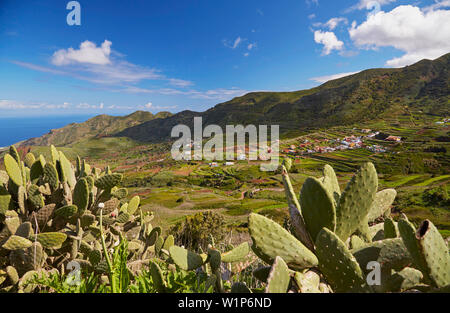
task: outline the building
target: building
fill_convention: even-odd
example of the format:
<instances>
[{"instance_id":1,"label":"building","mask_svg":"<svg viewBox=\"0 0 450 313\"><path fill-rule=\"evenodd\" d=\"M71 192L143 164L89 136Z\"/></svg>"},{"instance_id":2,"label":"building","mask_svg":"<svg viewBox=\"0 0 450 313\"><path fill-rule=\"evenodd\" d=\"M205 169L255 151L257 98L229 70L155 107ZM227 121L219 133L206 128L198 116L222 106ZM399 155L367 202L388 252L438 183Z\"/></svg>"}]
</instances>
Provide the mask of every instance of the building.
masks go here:
<instances>
[{"instance_id":1,"label":"building","mask_svg":"<svg viewBox=\"0 0 450 313\"><path fill-rule=\"evenodd\" d=\"M396 136L389 136L384 140L388 141L399 142L401 141L401 138Z\"/></svg>"}]
</instances>

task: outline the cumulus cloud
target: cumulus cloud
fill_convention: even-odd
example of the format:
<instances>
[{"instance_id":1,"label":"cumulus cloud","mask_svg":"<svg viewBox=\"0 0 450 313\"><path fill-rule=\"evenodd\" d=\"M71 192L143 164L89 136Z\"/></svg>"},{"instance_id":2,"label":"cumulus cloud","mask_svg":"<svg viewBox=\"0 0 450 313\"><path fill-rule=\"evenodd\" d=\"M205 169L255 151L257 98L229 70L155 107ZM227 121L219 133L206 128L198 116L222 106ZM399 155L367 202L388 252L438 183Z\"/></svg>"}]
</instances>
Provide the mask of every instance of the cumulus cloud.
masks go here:
<instances>
[{"instance_id":1,"label":"cumulus cloud","mask_svg":"<svg viewBox=\"0 0 450 313\"><path fill-rule=\"evenodd\" d=\"M13 63L23 67L42 72L52 74L68 76L81 80L87 81L98 84L111 85L133 84L138 83L144 80L152 80L167 81L168 84L179 87L187 87L192 85L192 82L185 80L167 77L158 70L153 68L149 68L131 63L124 59L124 55L116 51L111 50L112 42L105 40L98 48L95 43L88 41L82 42L79 49L68 48L59 50L54 53L51 62L53 66L43 66L25 62L17 61L12 61Z\"/></svg>"},{"instance_id":2,"label":"cumulus cloud","mask_svg":"<svg viewBox=\"0 0 450 313\"><path fill-rule=\"evenodd\" d=\"M110 61L111 47L112 43L106 39L99 47L94 43L90 41L86 40L80 44L79 49L67 48L69 49L61 49L57 51L53 54L52 61L53 64L58 66L71 64L76 63L84 63L102 65L110 64L112 62Z\"/></svg>"},{"instance_id":3,"label":"cumulus cloud","mask_svg":"<svg viewBox=\"0 0 450 313\"><path fill-rule=\"evenodd\" d=\"M152 107L152 102L149 102L143 106L146 108L149 109Z\"/></svg>"},{"instance_id":4,"label":"cumulus cloud","mask_svg":"<svg viewBox=\"0 0 450 313\"><path fill-rule=\"evenodd\" d=\"M450 52L450 10L421 10L420 8L410 5L403 6L399 6L389 12L382 12L368 16L367 20L358 26L354 21L349 32L351 38L356 46L360 48L371 49L376 49L380 47L393 47L404 52L403 56L386 61L386 65L392 67L400 67L409 65L425 58L434 59Z\"/></svg>"},{"instance_id":5,"label":"cumulus cloud","mask_svg":"<svg viewBox=\"0 0 450 313\"><path fill-rule=\"evenodd\" d=\"M310 80L320 83L324 83L331 80L337 79L355 74L359 72L347 72L345 73L340 73L331 75L316 77L310 78Z\"/></svg>"},{"instance_id":6,"label":"cumulus cloud","mask_svg":"<svg viewBox=\"0 0 450 313\"><path fill-rule=\"evenodd\" d=\"M314 39L316 43L323 44L324 46L322 53L324 55L328 55L334 50L342 50L344 46L343 42L339 40L333 32L325 32L318 30L314 32Z\"/></svg>"}]
</instances>

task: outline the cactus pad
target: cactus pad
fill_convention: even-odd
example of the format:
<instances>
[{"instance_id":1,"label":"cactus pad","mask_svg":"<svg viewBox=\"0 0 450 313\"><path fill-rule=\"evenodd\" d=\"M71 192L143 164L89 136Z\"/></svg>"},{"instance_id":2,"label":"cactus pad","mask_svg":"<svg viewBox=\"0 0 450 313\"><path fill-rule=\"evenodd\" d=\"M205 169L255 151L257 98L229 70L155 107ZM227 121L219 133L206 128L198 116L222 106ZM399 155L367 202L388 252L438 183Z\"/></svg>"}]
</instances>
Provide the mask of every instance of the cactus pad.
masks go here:
<instances>
[{"instance_id":1,"label":"cactus pad","mask_svg":"<svg viewBox=\"0 0 450 313\"><path fill-rule=\"evenodd\" d=\"M364 163L361 167L358 172L354 175L339 199L339 203L336 210L336 235L344 241L354 232L356 231L361 224L367 222L367 215L374 200L378 185L378 179L375 167L372 163Z\"/></svg>"},{"instance_id":2,"label":"cactus pad","mask_svg":"<svg viewBox=\"0 0 450 313\"><path fill-rule=\"evenodd\" d=\"M261 252L272 260L279 256L293 269L302 269L316 266L318 261L315 255L291 234L277 223L261 215L252 213L249 217L249 229L253 242L253 249L257 252Z\"/></svg>"},{"instance_id":3,"label":"cactus pad","mask_svg":"<svg viewBox=\"0 0 450 313\"><path fill-rule=\"evenodd\" d=\"M37 236L36 240L45 248L59 248L66 239L67 239L67 235L63 233L57 232L48 232L44 233L41 233L37 234ZM34 235L33 234L32 239L34 241L36 236Z\"/></svg>"},{"instance_id":4,"label":"cactus pad","mask_svg":"<svg viewBox=\"0 0 450 313\"><path fill-rule=\"evenodd\" d=\"M335 201L332 195L318 179L310 177L304 183L300 193L300 203L302 210L302 214L308 230L312 238L316 238L321 229L324 227L334 231L336 223L336 216Z\"/></svg>"},{"instance_id":5,"label":"cactus pad","mask_svg":"<svg viewBox=\"0 0 450 313\"><path fill-rule=\"evenodd\" d=\"M20 236L13 235L1 246L5 249L10 250L16 250L25 249L31 246L32 244L33 243L29 240L25 238Z\"/></svg>"},{"instance_id":6,"label":"cactus pad","mask_svg":"<svg viewBox=\"0 0 450 313\"><path fill-rule=\"evenodd\" d=\"M366 283L363 273L356 259L348 250L345 245L334 233L329 230L324 228L319 234L316 241L316 253L319 260L319 268L327 280L331 285L334 291L339 292L367 292L372 291Z\"/></svg>"},{"instance_id":7,"label":"cactus pad","mask_svg":"<svg viewBox=\"0 0 450 313\"><path fill-rule=\"evenodd\" d=\"M4 163L6 170L7 173L9 177L17 186L21 186L24 184L23 179L22 173L18 163L17 162L11 155L7 154L4 157Z\"/></svg>"},{"instance_id":8,"label":"cactus pad","mask_svg":"<svg viewBox=\"0 0 450 313\"><path fill-rule=\"evenodd\" d=\"M201 256L196 253L175 245L170 247L169 252L171 258L177 266L184 270L193 270L203 265L203 260Z\"/></svg>"},{"instance_id":9,"label":"cactus pad","mask_svg":"<svg viewBox=\"0 0 450 313\"><path fill-rule=\"evenodd\" d=\"M95 181L95 186L100 189L104 190L108 190L120 184L121 180L122 181L123 176L124 175L115 173L116 174L113 174L105 175L99 178Z\"/></svg>"},{"instance_id":10,"label":"cactus pad","mask_svg":"<svg viewBox=\"0 0 450 313\"><path fill-rule=\"evenodd\" d=\"M284 261L281 257L277 256L273 264L267 280L267 285L265 291L267 293L286 293L290 283L290 276L288 267Z\"/></svg>"},{"instance_id":11,"label":"cactus pad","mask_svg":"<svg viewBox=\"0 0 450 313\"><path fill-rule=\"evenodd\" d=\"M221 255L222 262L228 263L237 262L242 260L247 256L250 251L250 248L248 243L247 242L243 242L243 243L231 250Z\"/></svg>"}]
</instances>

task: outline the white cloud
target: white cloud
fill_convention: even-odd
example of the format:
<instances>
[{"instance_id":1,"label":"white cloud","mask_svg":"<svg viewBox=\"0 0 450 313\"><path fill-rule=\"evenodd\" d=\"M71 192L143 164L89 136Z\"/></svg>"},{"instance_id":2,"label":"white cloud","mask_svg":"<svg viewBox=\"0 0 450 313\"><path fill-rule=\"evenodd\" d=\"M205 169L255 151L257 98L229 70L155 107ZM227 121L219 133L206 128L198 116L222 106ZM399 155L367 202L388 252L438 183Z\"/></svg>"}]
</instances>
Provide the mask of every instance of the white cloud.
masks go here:
<instances>
[{"instance_id":1,"label":"white cloud","mask_svg":"<svg viewBox=\"0 0 450 313\"><path fill-rule=\"evenodd\" d=\"M248 91L235 87L227 89L225 88L220 88L203 91L192 89L188 90L184 90L169 88L149 89L130 86L125 88L116 90L114 91L121 92L125 92L135 94L156 94L173 96L174 95L180 95L195 99L222 100L228 100L233 97L241 96L249 92Z\"/></svg>"},{"instance_id":2,"label":"white cloud","mask_svg":"<svg viewBox=\"0 0 450 313\"><path fill-rule=\"evenodd\" d=\"M24 110L33 109L31 110L40 109L67 109L70 107L70 103L66 102L62 104L51 104L43 102L25 102L13 100L0 100L0 109L11 110L17 110L26 109Z\"/></svg>"},{"instance_id":3,"label":"white cloud","mask_svg":"<svg viewBox=\"0 0 450 313\"><path fill-rule=\"evenodd\" d=\"M244 39L239 36L232 42L234 43L231 43L227 40L225 39L222 41L224 45L225 46L232 49L236 49L242 42L246 40L247 39Z\"/></svg>"},{"instance_id":4,"label":"white cloud","mask_svg":"<svg viewBox=\"0 0 450 313\"><path fill-rule=\"evenodd\" d=\"M249 50L253 50L252 49L257 47L257 43L251 43L247 45L247 49Z\"/></svg>"},{"instance_id":5,"label":"white cloud","mask_svg":"<svg viewBox=\"0 0 450 313\"><path fill-rule=\"evenodd\" d=\"M337 39L336 35L332 32L324 32L318 30L314 32L314 39L316 43L323 44L324 46L322 54L324 55L328 55L334 50L342 50L344 46L343 42Z\"/></svg>"},{"instance_id":6,"label":"white cloud","mask_svg":"<svg viewBox=\"0 0 450 313\"><path fill-rule=\"evenodd\" d=\"M242 40L241 37L238 37L234 42L233 46L231 47L234 49L238 47Z\"/></svg>"},{"instance_id":7,"label":"white cloud","mask_svg":"<svg viewBox=\"0 0 450 313\"><path fill-rule=\"evenodd\" d=\"M84 102L79 104L75 107L78 109L103 109L105 104L101 103L98 105L92 105L88 103Z\"/></svg>"},{"instance_id":8,"label":"white cloud","mask_svg":"<svg viewBox=\"0 0 450 313\"><path fill-rule=\"evenodd\" d=\"M243 54L246 58L247 57L249 56L249 53L247 52Z\"/></svg>"},{"instance_id":9,"label":"white cloud","mask_svg":"<svg viewBox=\"0 0 450 313\"><path fill-rule=\"evenodd\" d=\"M148 109L152 108L152 102L148 102L148 103L143 106Z\"/></svg>"},{"instance_id":10,"label":"white cloud","mask_svg":"<svg viewBox=\"0 0 450 313\"><path fill-rule=\"evenodd\" d=\"M354 23L349 31L350 37L358 48L372 49L376 49L380 47L393 47L404 52L403 56L386 61L386 65L392 67L400 67L414 63L425 58L434 59L450 52L450 10L427 10L426 12L417 7L409 5L399 6L389 12L380 12L376 14L368 16L367 20L358 26Z\"/></svg>"},{"instance_id":11,"label":"white cloud","mask_svg":"<svg viewBox=\"0 0 450 313\"><path fill-rule=\"evenodd\" d=\"M325 24L325 26L329 28L330 30L334 30L340 23L347 24L348 24L348 22L347 18L342 17L338 17L336 18L332 18L328 21Z\"/></svg>"},{"instance_id":12,"label":"white cloud","mask_svg":"<svg viewBox=\"0 0 450 313\"><path fill-rule=\"evenodd\" d=\"M334 30L338 25L342 23L347 25L348 23L348 22L347 18L341 17L335 17L337 18L332 18L325 23L322 23L318 22L313 24L314 27L322 27L327 28L330 30Z\"/></svg>"},{"instance_id":13,"label":"white cloud","mask_svg":"<svg viewBox=\"0 0 450 313\"><path fill-rule=\"evenodd\" d=\"M347 11L362 10L366 10L373 9L377 10L377 9L381 8L381 6L395 2L397 0L359 0L358 3L349 8Z\"/></svg>"},{"instance_id":14,"label":"white cloud","mask_svg":"<svg viewBox=\"0 0 450 313\"><path fill-rule=\"evenodd\" d=\"M53 54L52 61L53 64L58 66L71 64L76 63L84 63L102 65L111 64L110 58L111 50L111 42L107 40L104 41L100 47L97 47L95 43L86 40L80 44L79 50L71 48L65 49L61 49L57 51Z\"/></svg>"},{"instance_id":15,"label":"white cloud","mask_svg":"<svg viewBox=\"0 0 450 313\"><path fill-rule=\"evenodd\" d=\"M175 79L171 78L170 80L169 78L169 83L174 86L183 87L187 87L192 85L194 84L190 81L179 79Z\"/></svg>"},{"instance_id":16,"label":"white cloud","mask_svg":"<svg viewBox=\"0 0 450 313\"><path fill-rule=\"evenodd\" d=\"M320 83L324 83L328 81L344 77L352 75L357 73L359 72L348 72L346 73L340 73L331 75L316 77L310 78L310 80Z\"/></svg>"},{"instance_id":17,"label":"white cloud","mask_svg":"<svg viewBox=\"0 0 450 313\"><path fill-rule=\"evenodd\" d=\"M423 10L426 12L427 11L434 10L442 8L450 7L450 0L444 0L438 1L440 0L435 0L435 3L429 6L424 8Z\"/></svg>"}]
</instances>

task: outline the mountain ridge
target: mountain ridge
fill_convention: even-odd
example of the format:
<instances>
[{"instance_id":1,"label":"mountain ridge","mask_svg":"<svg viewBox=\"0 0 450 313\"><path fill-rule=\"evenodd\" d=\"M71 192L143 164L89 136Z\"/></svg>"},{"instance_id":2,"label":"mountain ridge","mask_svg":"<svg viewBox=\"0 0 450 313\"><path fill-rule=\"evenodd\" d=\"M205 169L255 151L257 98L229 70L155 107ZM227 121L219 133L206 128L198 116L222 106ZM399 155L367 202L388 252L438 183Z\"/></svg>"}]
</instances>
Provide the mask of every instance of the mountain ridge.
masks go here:
<instances>
[{"instance_id":1,"label":"mountain ridge","mask_svg":"<svg viewBox=\"0 0 450 313\"><path fill-rule=\"evenodd\" d=\"M21 145L67 145L83 139L107 136L126 137L137 141L155 143L169 140L171 129L178 124L183 124L193 128L193 117L198 116L203 118L203 124L216 124L222 126L229 124L259 124L279 124L282 135L326 127L346 125L371 119L383 118L386 114L407 109L419 110L426 114L450 115L450 53L434 60L422 60L412 65L401 68L381 68L369 69L342 78L331 80L311 89L288 92L252 92L225 102L217 104L204 112L186 110L173 114L169 112L161 112L155 115L145 111L138 111L123 117L113 117L106 115L99 115L83 123L71 124L40 137L27 140Z\"/></svg>"}]
</instances>

